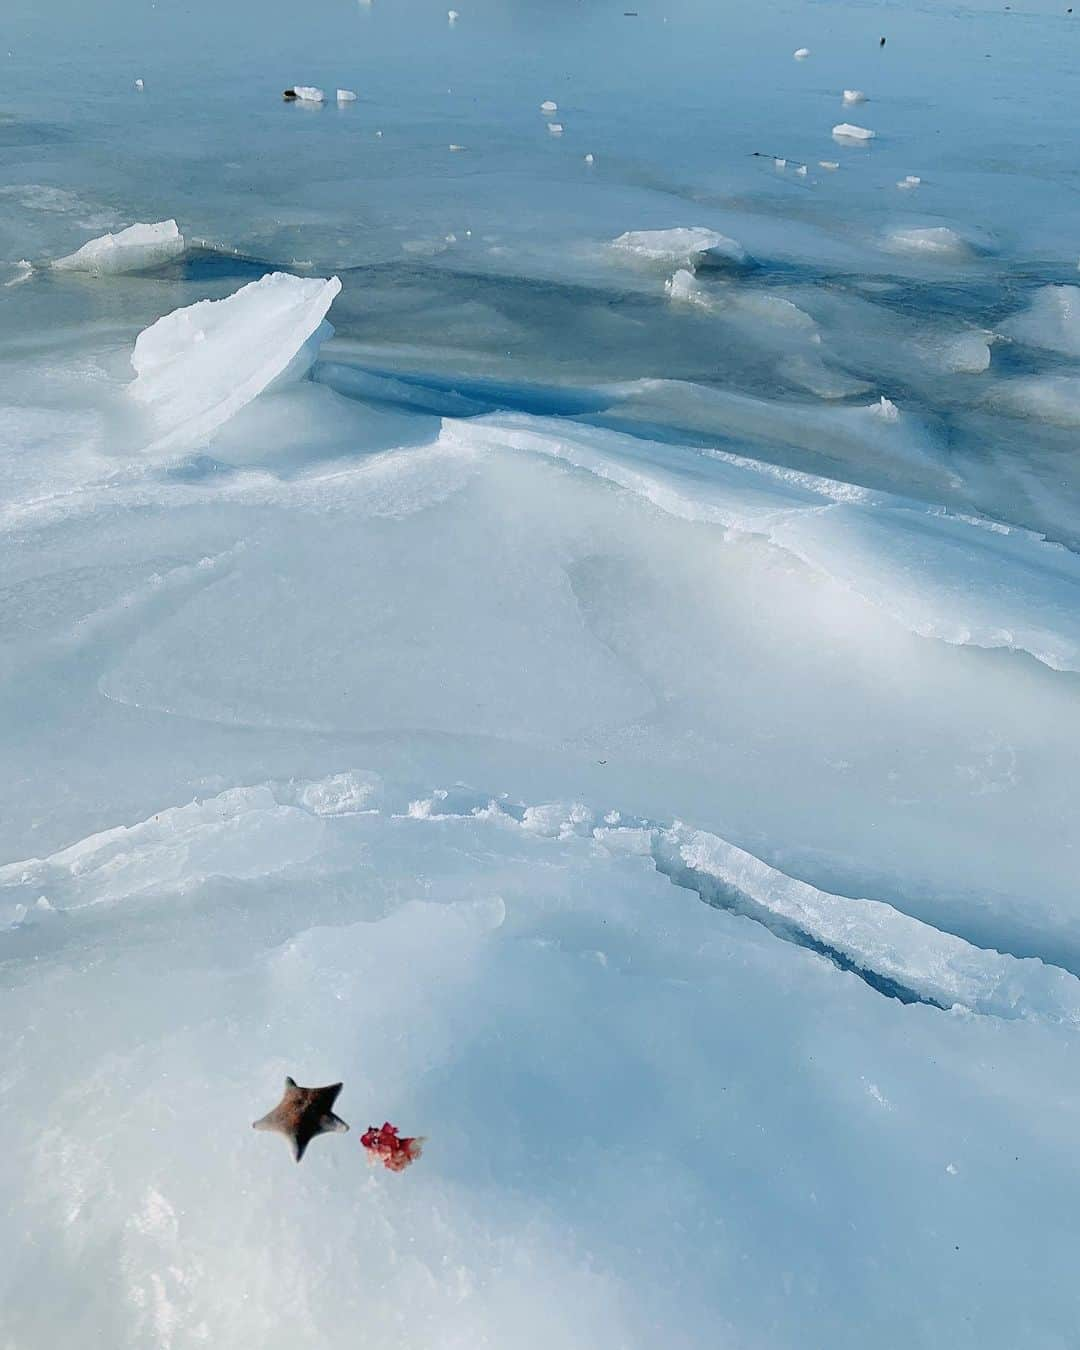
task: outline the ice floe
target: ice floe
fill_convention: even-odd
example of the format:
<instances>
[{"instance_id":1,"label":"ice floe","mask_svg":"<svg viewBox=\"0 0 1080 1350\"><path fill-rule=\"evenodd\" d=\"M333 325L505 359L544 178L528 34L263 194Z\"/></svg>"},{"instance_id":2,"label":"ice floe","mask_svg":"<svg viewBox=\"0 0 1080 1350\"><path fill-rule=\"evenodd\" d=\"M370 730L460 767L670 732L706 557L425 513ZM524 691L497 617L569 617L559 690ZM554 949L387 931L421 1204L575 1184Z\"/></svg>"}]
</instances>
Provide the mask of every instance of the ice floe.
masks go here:
<instances>
[{"instance_id":1,"label":"ice floe","mask_svg":"<svg viewBox=\"0 0 1080 1350\"><path fill-rule=\"evenodd\" d=\"M867 142L877 136L875 131L851 123L842 123L834 126L832 130L832 135L836 140L844 142Z\"/></svg>"},{"instance_id":2,"label":"ice floe","mask_svg":"<svg viewBox=\"0 0 1080 1350\"><path fill-rule=\"evenodd\" d=\"M867 101L867 96L863 91L856 89L844 89L842 92L842 99L844 104L852 105L861 103Z\"/></svg>"}]
</instances>

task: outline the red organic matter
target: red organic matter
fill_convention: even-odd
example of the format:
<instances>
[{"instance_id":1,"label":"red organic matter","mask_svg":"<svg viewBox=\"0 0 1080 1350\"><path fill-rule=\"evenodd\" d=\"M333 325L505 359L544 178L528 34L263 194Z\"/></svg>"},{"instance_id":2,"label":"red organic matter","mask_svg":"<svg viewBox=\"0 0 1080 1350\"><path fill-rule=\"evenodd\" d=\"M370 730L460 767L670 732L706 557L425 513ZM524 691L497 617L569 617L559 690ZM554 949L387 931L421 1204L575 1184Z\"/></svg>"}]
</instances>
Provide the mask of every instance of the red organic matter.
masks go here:
<instances>
[{"instance_id":1,"label":"red organic matter","mask_svg":"<svg viewBox=\"0 0 1080 1350\"><path fill-rule=\"evenodd\" d=\"M398 1128L386 1121L381 1128L372 1126L362 1135L361 1142L369 1156L368 1161L373 1166L380 1160L385 1168L395 1172L402 1172L421 1155L424 1139L420 1137L399 1137Z\"/></svg>"}]
</instances>

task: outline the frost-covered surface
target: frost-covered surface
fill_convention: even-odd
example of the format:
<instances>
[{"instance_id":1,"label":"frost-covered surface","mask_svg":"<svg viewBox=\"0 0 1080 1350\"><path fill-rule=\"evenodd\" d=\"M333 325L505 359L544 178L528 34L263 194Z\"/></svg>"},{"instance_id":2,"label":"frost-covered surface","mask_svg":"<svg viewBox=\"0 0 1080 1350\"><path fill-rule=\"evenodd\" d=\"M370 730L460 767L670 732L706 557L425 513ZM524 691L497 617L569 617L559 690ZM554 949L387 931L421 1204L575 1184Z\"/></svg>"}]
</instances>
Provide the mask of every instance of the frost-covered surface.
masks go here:
<instances>
[{"instance_id":1,"label":"frost-covered surface","mask_svg":"<svg viewBox=\"0 0 1080 1350\"><path fill-rule=\"evenodd\" d=\"M185 248L185 241L174 219L153 224L136 224L115 233L108 233L87 243L75 252L52 262L52 268L63 271L75 271L101 275L140 271L156 267L181 255Z\"/></svg>"},{"instance_id":2,"label":"frost-covered surface","mask_svg":"<svg viewBox=\"0 0 1080 1350\"><path fill-rule=\"evenodd\" d=\"M0 198L0 1078L0 1350L83 1345L93 1350L480 1350L789 1350L1065 1350L1080 1324L1074 1264L1080 957L1076 806L1080 785L1080 390L1074 325L1078 223L1070 196L1074 18L1028 1L890 8L879 32L850 0L826 0L791 17L725 0L672 0L660 12L475 0L454 26L415 0L360 6L7 0ZM316 1140L301 1165L249 1124L272 1106L284 1077L346 1085L337 1104L352 1132ZM167 263L88 279L47 265L132 222L175 219L186 242ZM366 1167L363 1131L387 1120L428 1143L404 1175ZM871 93L873 141L843 148L830 137L848 85ZM332 104L280 98L292 73L322 85Z\"/></svg>"}]
</instances>

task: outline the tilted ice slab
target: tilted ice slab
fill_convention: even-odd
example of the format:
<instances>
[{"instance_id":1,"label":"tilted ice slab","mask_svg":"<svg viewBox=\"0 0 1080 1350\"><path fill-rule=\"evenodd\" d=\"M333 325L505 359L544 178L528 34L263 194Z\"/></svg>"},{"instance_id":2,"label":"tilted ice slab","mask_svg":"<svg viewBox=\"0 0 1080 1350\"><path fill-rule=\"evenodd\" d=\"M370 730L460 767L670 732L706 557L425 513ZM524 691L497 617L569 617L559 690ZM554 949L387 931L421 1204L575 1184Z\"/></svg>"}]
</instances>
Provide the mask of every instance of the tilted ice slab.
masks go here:
<instances>
[{"instance_id":1,"label":"tilted ice slab","mask_svg":"<svg viewBox=\"0 0 1080 1350\"><path fill-rule=\"evenodd\" d=\"M639 821L625 824L617 810L601 816L584 803L556 801L516 807L461 788L412 801L403 817L432 824L473 819L550 840L588 839L613 858L639 858L711 905L752 918L784 940L819 949L880 989L947 1008L958 1006L976 1014L1080 1024L1080 980L1058 967L985 949L910 916L881 901L837 896L793 877L718 836L677 821L669 826ZM235 787L201 802L167 808L144 821L95 834L47 857L0 866L0 914L15 926L96 904L187 892L217 878L251 882L287 870L299 880L329 858L350 857L349 851L335 852L334 833L359 815L378 817L384 808L382 780L369 772L344 772L322 779Z\"/></svg>"},{"instance_id":2,"label":"tilted ice slab","mask_svg":"<svg viewBox=\"0 0 1080 1350\"><path fill-rule=\"evenodd\" d=\"M341 288L340 279L302 278L275 272L245 286L221 301L204 300L166 315L139 335L131 360L137 377L130 387L131 397L147 409L157 433L150 449L161 451L195 447L277 379L301 377L310 367L320 345L334 330L323 319Z\"/></svg>"},{"instance_id":3,"label":"tilted ice slab","mask_svg":"<svg viewBox=\"0 0 1080 1350\"><path fill-rule=\"evenodd\" d=\"M108 233L87 243L74 253L53 261L51 265L56 270L77 271L95 274L118 274L144 270L158 266L182 254L185 248L185 240L174 219L152 224L136 224L116 233Z\"/></svg>"},{"instance_id":4,"label":"tilted ice slab","mask_svg":"<svg viewBox=\"0 0 1080 1350\"><path fill-rule=\"evenodd\" d=\"M706 227L678 227L669 229L626 232L612 241L612 249L644 261L691 267L704 263L744 265L748 262L748 256L744 248L737 241Z\"/></svg>"},{"instance_id":5,"label":"tilted ice slab","mask_svg":"<svg viewBox=\"0 0 1080 1350\"><path fill-rule=\"evenodd\" d=\"M878 607L915 634L961 645L1025 650L1052 669L1080 671L1080 557L1036 533L973 516L951 514L939 508L718 451L702 451L641 440L602 429L522 416L499 416L443 425L443 443L512 449L558 458L645 497L666 513L749 533L758 533Z\"/></svg>"},{"instance_id":6,"label":"tilted ice slab","mask_svg":"<svg viewBox=\"0 0 1080 1350\"><path fill-rule=\"evenodd\" d=\"M169 808L130 826L120 826L90 836L41 860L37 858L0 866L0 918L20 920L38 894L46 891L50 905L59 910L78 909L92 904L129 899L148 892L187 891L214 876L248 880L268 876L312 857L324 842L324 820L368 809L380 793L375 775L350 773L319 780L237 787L203 800Z\"/></svg>"},{"instance_id":7,"label":"tilted ice slab","mask_svg":"<svg viewBox=\"0 0 1080 1350\"><path fill-rule=\"evenodd\" d=\"M1036 958L1020 958L979 947L910 916L881 901L836 896L788 875L718 836L675 821L673 826L601 824L585 804L557 802L531 806L511 814L494 802L485 812L504 813L527 831L556 839L588 834L610 853L646 856L675 883L693 890L709 903L753 918L784 939L821 946L879 984L896 986L902 993L947 1008L959 1006L980 1014L1049 1020L1080 1025L1080 979ZM411 815L422 818L436 814L414 802ZM617 811L604 819L618 821Z\"/></svg>"},{"instance_id":8,"label":"tilted ice slab","mask_svg":"<svg viewBox=\"0 0 1080 1350\"><path fill-rule=\"evenodd\" d=\"M1043 286L1035 294L1028 308L1004 322L999 329L1002 333L1029 346L1052 351L1073 357L1080 357L1080 286Z\"/></svg>"}]
</instances>

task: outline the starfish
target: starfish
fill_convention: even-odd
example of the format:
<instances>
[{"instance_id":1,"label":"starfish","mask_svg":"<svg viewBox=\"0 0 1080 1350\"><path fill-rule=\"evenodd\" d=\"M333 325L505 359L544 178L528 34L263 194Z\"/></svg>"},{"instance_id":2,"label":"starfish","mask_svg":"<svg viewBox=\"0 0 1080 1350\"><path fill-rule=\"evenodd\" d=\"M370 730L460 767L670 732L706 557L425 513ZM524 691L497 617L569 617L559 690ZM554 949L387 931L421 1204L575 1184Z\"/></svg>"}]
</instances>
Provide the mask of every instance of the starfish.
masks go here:
<instances>
[{"instance_id":1,"label":"starfish","mask_svg":"<svg viewBox=\"0 0 1080 1350\"><path fill-rule=\"evenodd\" d=\"M299 1162L312 1139L324 1133L348 1131L349 1126L333 1112L332 1107L342 1087L341 1083L318 1088L302 1088L290 1077L286 1077L284 1094L279 1104L269 1113L253 1123L253 1129L279 1132L288 1138L295 1161Z\"/></svg>"}]
</instances>

